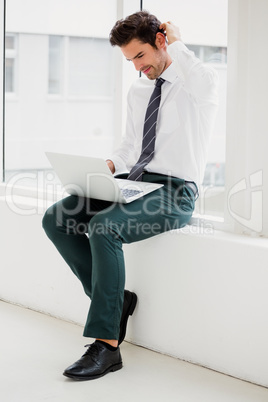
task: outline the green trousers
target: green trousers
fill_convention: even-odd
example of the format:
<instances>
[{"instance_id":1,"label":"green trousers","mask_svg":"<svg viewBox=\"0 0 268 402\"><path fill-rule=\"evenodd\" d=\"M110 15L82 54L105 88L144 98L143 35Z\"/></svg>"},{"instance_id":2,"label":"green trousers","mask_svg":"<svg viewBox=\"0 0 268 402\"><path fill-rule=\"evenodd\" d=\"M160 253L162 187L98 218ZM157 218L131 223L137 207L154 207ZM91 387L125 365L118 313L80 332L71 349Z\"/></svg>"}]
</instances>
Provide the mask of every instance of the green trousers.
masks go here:
<instances>
[{"instance_id":1,"label":"green trousers","mask_svg":"<svg viewBox=\"0 0 268 402\"><path fill-rule=\"evenodd\" d=\"M88 337L106 339L119 339L120 322L123 305L125 278L125 268L122 244L136 242L159 234L172 229L180 228L186 225L190 218L194 209L194 195L181 179L150 173L145 173L142 181L162 183L163 187L129 204L122 204L75 196L70 196L56 203L47 210L43 219L43 227L48 236L71 269L81 282L85 292L91 300L90 308L84 330L84 336Z\"/></svg>"}]
</instances>

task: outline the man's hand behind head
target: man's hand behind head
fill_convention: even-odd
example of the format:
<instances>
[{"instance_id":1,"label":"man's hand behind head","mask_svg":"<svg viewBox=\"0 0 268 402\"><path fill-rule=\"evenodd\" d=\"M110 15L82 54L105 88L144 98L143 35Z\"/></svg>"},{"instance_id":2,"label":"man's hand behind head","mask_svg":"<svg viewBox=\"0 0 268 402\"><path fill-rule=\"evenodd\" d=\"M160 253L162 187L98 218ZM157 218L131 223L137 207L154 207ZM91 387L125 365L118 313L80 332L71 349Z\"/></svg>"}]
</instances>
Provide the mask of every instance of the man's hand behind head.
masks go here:
<instances>
[{"instance_id":1,"label":"man's hand behind head","mask_svg":"<svg viewBox=\"0 0 268 402\"><path fill-rule=\"evenodd\" d=\"M176 41L181 41L181 36L179 28L176 26L170 21L163 23L159 26L159 29L163 29L166 35L167 40L169 45Z\"/></svg>"}]
</instances>

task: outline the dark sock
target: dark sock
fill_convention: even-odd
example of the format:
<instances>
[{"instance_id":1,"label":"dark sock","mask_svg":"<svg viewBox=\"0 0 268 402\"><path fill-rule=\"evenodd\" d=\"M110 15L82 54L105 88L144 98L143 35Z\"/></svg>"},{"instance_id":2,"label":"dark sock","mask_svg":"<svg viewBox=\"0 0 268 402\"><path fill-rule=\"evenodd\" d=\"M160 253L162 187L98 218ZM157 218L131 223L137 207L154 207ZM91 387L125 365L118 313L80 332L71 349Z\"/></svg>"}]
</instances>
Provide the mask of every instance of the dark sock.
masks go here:
<instances>
[{"instance_id":1,"label":"dark sock","mask_svg":"<svg viewBox=\"0 0 268 402\"><path fill-rule=\"evenodd\" d=\"M102 344L108 349L111 351L116 351L118 347L114 347L108 343L103 341L97 340L96 341L96 342Z\"/></svg>"}]
</instances>

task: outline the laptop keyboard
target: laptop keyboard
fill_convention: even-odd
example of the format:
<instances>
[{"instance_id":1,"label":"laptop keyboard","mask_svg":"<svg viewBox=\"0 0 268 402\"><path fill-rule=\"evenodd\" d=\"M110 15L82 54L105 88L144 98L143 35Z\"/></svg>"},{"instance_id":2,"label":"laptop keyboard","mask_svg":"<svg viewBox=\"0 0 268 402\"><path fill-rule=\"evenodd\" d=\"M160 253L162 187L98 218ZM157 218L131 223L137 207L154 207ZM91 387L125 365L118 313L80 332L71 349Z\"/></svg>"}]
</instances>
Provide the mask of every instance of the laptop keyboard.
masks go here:
<instances>
[{"instance_id":1,"label":"laptop keyboard","mask_svg":"<svg viewBox=\"0 0 268 402\"><path fill-rule=\"evenodd\" d=\"M134 196L143 192L144 191L139 190L129 189L121 189L122 194L126 199Z\"/></svg>"}]
</instances>

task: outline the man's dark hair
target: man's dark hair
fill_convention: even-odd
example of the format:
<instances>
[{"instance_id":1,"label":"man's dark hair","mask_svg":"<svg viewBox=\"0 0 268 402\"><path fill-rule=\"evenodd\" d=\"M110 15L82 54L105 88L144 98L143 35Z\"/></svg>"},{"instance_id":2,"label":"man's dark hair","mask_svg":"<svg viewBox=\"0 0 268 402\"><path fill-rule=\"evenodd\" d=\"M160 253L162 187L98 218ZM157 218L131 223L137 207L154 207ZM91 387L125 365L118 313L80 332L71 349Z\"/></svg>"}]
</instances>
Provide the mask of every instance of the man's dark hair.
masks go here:
<instances>
[{"instance_id":1,"label":"man's dark hair","mask_svg":"<svg viewBox=\"0 0 268 402\"><path fill-rule=\"evenodd\" d=\"M129 16L124 19L118 20L112 30L111 30L109 39L112 46L116 45L120 47L128 44L132 39L136 39L144 43L148 43L152 46L156 48L155 41L157 32L161 32L159 29L161 22L153 15L145 11L141 11L133 14Z\"/></svg>"}]
</instances>

